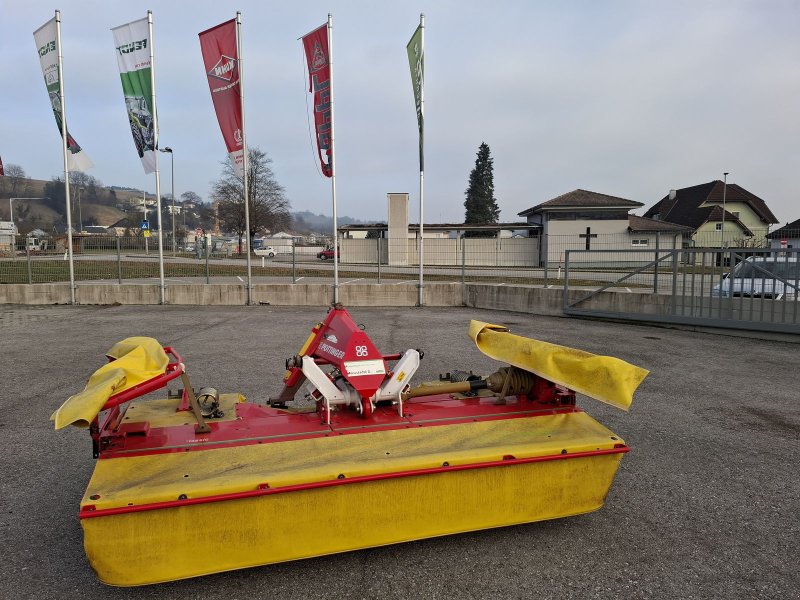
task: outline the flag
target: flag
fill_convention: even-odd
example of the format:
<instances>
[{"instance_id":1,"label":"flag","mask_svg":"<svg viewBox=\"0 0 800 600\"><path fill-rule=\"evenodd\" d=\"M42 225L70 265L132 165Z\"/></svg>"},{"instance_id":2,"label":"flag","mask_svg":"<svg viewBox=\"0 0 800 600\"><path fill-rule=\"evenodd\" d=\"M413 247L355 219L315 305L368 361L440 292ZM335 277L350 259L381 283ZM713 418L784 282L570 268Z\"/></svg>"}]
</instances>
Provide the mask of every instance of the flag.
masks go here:
<instances>
[{"instance_id":1,"label":"flag","mask_svg":"<svg viewBox=\"0 0 800 600\"><path fill-rule=\"evenodd\" d=\"M60 135L62 131L63 107L60 89L59 70L59 55L57 43L57 24L54 17L33 33L39 56L44 79L55 119ZM94 166L92 162L75 140L67 130L68 170L85 171Z\"/></svg>"},{"instance_id":2,"label":"flag","mask_svg":"<svg viewBox=\"0 0 800 600\"><path fill-rule=\"evenodd\" d=\"M148 19L144 18L112 29L126 107L136 150L142 162L146 174L156 171L156 151L155 108L153 104L151 59L150 55L151 47Z\"/></svg>"},{"instance_id":3,"label":"flag","mask_svg":"<svg viewBox=\"0 0 800 600\"><path fill-rule=\"evenodd\" d=\"M422 104L422 98L424 82L424 57L422 33L423 29L420 25L412 36L407 46L407 53L411 72L411 76L417 115L419 134L419 151L420 171L424 170L423 142L424 120Z\"/></svg>"},{"instance_id":4,"label":"flag","mask_svg":"<svg viewBox=\"0 0 800 600\"><path fill-rule=\"evenodd\" d=\"M4 170L1 156L0 158L0 176L4 176Z\"/></svg>"},{"instance_id":5,"label":"flag","mask_svg":"<svg viewBox=\"0 0 800 600\"><path fill-rule=\"evenodd\" d=\"M309 90L313 95L315 126L319 157L323 174L328 177L332 177L332 146L331 139L332 117L331 88L327 23L308 34L302 38L308 66L310 85Z\"/></svg>"},{"instance_id":6,"label":"flag","mask_svg":"<svg viewBox=\"0 0 800 600\"><path fill-rule=\"evenodd\" d=\"M244 152L242 130L242 111L237 32L235 18L199 33L201 50L211 95L220 128L228 151L237 173L242 177Z\"/></svg>"}]
</instances>

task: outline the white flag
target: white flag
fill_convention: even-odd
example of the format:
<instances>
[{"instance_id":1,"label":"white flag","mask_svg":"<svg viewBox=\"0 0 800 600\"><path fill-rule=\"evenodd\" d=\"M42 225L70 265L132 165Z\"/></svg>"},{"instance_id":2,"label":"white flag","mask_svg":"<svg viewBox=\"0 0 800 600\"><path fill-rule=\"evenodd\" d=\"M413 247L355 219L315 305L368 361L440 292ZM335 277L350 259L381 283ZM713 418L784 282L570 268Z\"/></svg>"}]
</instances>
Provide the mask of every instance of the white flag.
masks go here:
<instances>
[{"instance_id":1,"label":"white flag","mask_svg":"<svg viewBox=\"0 0 800 600\"><path fill-rule=\"evenodd\" d=\"M54 17L33 33L47 90L59 132L62 132L63 109L60 89L59 72L59 55L57 43L57 24ZM73 171L86 171L94 166L86 153L81 148L67 130L67 146L68 170Z\"/></svg>"}]
</instances>

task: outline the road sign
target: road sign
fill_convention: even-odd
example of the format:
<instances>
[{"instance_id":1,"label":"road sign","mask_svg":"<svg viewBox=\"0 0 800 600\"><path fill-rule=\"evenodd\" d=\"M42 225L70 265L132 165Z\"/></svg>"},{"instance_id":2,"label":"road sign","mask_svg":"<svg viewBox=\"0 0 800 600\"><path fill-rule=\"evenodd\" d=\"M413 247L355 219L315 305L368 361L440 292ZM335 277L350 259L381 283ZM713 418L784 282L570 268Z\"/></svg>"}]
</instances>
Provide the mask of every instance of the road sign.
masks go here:
<instances>
[{"instance_id":1,"label":"road sign","mask_svg":"<svg viewBox=\"0 0 800 600\"><path fill-rule=\"evenodd\" d=\"M780 241L780 245L781 249L786 249L788 246L788 239L781 239Z\"/></svg>"},{"instance_id":2,"label":"road sign","mask_svg":"<svg viewBox=\"0 0 800 600\"><path fill-rule=\"evenodd\" d=\"M196 228L195 233L196 237L197 235L198 237L203 235L203 231L202 228Z\"/></svg>"},{"instance_id":3,"label":"road sign","mask_svg":"<svg viewBox=\"0 0 800 600\"><path fill-rule=\"evenodd\" d=\"M149 238L151 235L151 231L148 229L143 229L143 235L145 238Z\"/></svg>"},{"instance_id":4,"label":"road sign","mask_svg":"<svg viewBox=\"0 0 800 600\"><path fill-rule=\"evenodd\" d=\"M144 231L148 231L150 230L149 221L147 220L143 220L141 223L141 230Z\"/></svg>"}]
</instances>

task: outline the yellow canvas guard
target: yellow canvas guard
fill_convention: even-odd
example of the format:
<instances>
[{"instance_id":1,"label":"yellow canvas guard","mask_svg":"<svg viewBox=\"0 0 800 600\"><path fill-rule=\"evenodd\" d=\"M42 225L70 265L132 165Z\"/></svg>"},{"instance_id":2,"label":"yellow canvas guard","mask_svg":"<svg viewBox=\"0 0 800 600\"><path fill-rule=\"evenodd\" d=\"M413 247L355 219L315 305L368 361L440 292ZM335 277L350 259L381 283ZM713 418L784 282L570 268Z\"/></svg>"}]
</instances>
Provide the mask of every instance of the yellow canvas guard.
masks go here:
<instances>
[{"instance_id":1,"label":"yellow canvas guard","mask_svg":"<svg viewBox=\"0 0 800 600\"><path fill-rule=\"evenodd\" d=\"M623 454L621 439L585 413L577 412L433 427L421 427L195 451L136 456L97 461L95 471L81 504L86 553L99 578L107 584L125 586L162 582L216 572L457 533L586 513L601 508ZM251 491L267 484L271 490L317 482L338 482L342 484L226 500L219 496ZM187 498L185 505L126 512L142 505L177 501ZM503 465L509 455L521 460L546 456L549 460ZM430 468L439 472L400 477L388 475ZM119 513L93 516L85 511L90 505L98 511L120 509ZM492 462L498 466L460 470L460 466ZM354 478L385 474L387 477L359 483Z\"/></svg>"},{"instance_id":2,"label":"yellow canvas guard","mask_svg":"<svg viewBox=\"0 0 800 600\"><path fill-rule=\"evenodd\" d=\"M83 391L70 397L51 416L51 420L55 421L55 430L71 425L82 428L87 428L101 410L108 399L114 395L164 373L168 363L168 356L158 341L148 337L131 337L118 342L108 351L107 356L113 360L100 368L92 375Z\"/></svg>"},{"instance_id":3,"label":"yellow canvas guard","mask_svg":"<svg viewBox=\"0 0 800 600\"><path fill-rule=\"evenodd\" d=\"M602 356L579 350L511 334L507 327L471 320L469 334L481 352L494 359L533 373L577 392L627 411L632 403L633 394L650 371L641 368L614 357Z\"/></svg>"}]
</instances>

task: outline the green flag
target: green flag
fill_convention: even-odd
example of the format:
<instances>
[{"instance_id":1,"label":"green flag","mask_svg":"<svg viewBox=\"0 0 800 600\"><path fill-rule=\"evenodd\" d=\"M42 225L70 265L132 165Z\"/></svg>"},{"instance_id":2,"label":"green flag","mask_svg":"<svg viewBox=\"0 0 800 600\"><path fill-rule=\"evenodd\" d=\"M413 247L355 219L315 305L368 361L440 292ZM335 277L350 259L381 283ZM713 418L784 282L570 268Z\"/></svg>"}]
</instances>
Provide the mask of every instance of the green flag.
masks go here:
<instances>
[{"instance_id":1,"label":"green flag","mask_svg":"<svg viewBox=\"0 0 800 600\"><path fill-rule=\"evenodd\" d=\"M420 170L424 171L423 140L424 125L423 106L424 66L423 27L419 26L412 36L407 46L407 51L411 73L412 83L415 100L419 132L419 150Z\"/></svg>"},{"instance_id":2,"label":"green flag","mask_svg":"<svg viewBox=\"0 0 800 600\"><path fill-rule=\"evenodd\" d=\"M146 173L155 172L157 137L158 133L155 129L155 109L153 105L152 78L150 51L151 44L148 19L144 18L112 29L117 53L117 58L128 117L136 149Z\"/></svg>"}]
</instances>

